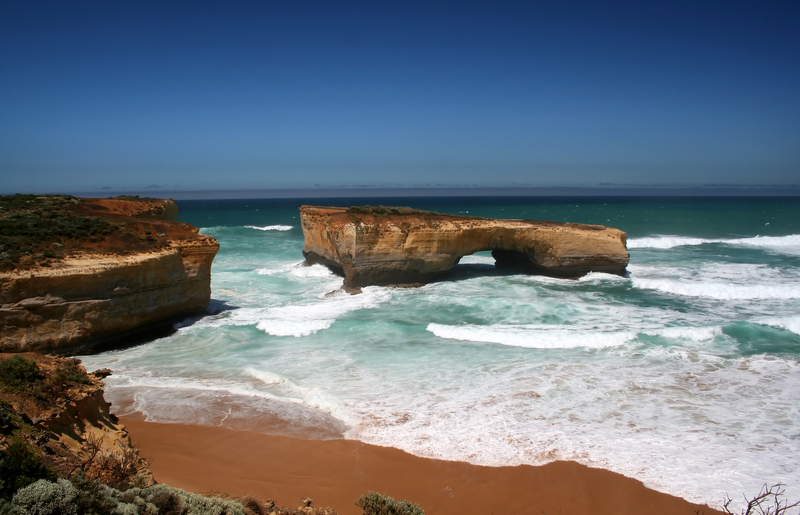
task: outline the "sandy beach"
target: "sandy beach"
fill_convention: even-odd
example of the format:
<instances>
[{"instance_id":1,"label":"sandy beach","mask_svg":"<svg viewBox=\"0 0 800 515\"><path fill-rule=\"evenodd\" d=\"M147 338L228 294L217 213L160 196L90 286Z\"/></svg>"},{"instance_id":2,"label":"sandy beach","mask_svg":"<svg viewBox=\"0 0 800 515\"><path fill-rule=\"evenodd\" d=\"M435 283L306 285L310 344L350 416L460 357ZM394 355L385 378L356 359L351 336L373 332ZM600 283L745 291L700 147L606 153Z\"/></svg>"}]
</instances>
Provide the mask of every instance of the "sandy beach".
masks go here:
<instances>
[{"instance_id":1,"label":"sandy beach","mask_svg":"<svg viewBox=\"0 0 800 515\"><path fill-rule=\"evenodd\" d=\"M360 515L360 509L354 505L354 499L371 490L419 504L429 514L483 514L612 515L638 514L691 515L697 511L711 515L720 512L648 489L641 482L606 470L591 468L572 462L555 462L544 466L484 467L465 463L421 458L393 448L375 446L348 440L310 440L206 426L152 423L132 418L122 418L134 442L152 461L151 468L157 481L194 492L216 491L234 496L252 495L262 499L272 498L278 505L296 507L303 496L313 497L315 506L331 506L341 515Z\"/></svg>"}]
</instances>

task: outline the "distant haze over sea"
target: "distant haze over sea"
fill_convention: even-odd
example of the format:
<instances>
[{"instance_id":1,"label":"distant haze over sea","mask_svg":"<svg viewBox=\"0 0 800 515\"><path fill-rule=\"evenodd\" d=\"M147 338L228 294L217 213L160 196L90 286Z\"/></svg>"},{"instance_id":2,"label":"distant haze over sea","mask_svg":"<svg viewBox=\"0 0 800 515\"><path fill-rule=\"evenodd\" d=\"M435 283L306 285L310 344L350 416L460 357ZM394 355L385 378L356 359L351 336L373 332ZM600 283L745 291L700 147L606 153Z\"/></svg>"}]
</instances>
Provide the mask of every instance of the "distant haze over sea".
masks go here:
<instances>
[{"instance_id":1,"label":"distant haze over sea","mask_svg":"<svg viewBox=\"0 0 800 515\"><path fill-rule=\"evenodd\" d=\"M800 185L722 185L713 184L697 186L669 185L619 185L576 187L561 186L551 187L512 186L498 187L383 187L375 186L355 187L351 186L308 188L204 190L187 190L152 188L121 190L107 189L67 192L76 196L87 197L107 197L121 195L135 195L159 198L171 198L180 200L221 199L276 198L409 197L452 197L519 196L531 197L544 196L664 196L676 197L713 196L800 196ZM53 191L42 190L34 193L58 193Z\"/></svg>"}]
</instances>

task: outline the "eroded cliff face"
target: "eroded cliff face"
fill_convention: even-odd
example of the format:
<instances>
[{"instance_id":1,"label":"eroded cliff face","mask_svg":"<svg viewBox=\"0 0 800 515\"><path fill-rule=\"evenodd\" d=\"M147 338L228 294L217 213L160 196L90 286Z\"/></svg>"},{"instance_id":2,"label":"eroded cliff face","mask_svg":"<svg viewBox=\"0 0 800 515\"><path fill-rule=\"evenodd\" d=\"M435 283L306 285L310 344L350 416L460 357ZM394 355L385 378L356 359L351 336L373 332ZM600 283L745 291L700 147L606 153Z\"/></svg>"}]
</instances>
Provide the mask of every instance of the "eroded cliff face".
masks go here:
<instances>
[{"instance_id":1,"label":"eroded cliff face","mask_svg":"<svg viewBox=\"0 0 800 515\"><path fill-rule=\"evenodd\" d=\"M0 447L5 449L12 440L21 438L41 454L41 459L61 477L69 477L80 469L91 478L110 484L118 480L132 480L141 485L153 484L154 480L145 460L137 458L127 430L110 411L111 405L104 399L102 378L111 372L106 370L88 375L78 360L32 353L0 355L0 363L16 358L36 365L37 375L11 387L7 381L0 381ZM129 458L130 467L126 477L111 478L108 471L103 469L104 461L125 455Z\"/></svg>"},{"instance_id":2,"label":"eroded cliff face","mask_svg":"<svg viewBox=\"0 0 800 515\"><path fill-rule=\"evenodd\" d=\"M577 277L590 272L624 273L629 257L626 246L627 234L619 230L602 226L541 221L497 220L398 210L399 214L393 214L392 208L376 211L314 206L301 206L300 213L305 240L303 253L309 263L322 263L345 277L344 288L352 292L365 285L409 285L425 283L434 280L457 264L461 257L480 251L491 250L498 266L517 266L529 272L564 277Z\"/></svg>"},{"instance_id":3,"label":"eroded cliff face","mask_svg":"<svg viewBox=\"0 0 800 515\"><path fill-rule=\"evenodd\" d=\"M43 266L33 266L0 273L0 350L16 352L32 351L76 352L170 323L178 318L205 311L210 299L210 268L219 246L215 239L199 234L194 227L172 221L178 215L174 201L143 202L106 199L87 199L102 207L92 214L110 219L123 229L85 245L84 249L74 242L67 242L70 254L48 262Z\"/></svg>"}]
</instances>

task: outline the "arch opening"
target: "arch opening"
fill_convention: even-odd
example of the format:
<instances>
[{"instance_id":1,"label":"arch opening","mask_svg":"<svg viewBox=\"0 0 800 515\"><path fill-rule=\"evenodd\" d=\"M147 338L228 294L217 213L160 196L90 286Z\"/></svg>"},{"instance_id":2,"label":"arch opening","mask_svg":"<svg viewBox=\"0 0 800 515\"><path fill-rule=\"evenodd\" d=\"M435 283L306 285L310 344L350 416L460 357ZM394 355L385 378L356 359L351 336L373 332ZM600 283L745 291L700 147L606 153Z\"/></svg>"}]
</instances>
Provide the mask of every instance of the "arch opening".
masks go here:
<instances>
[{"instance_id":1,"label":"arch opening","mask_svg":"<svg viewBox=\"0 0 800 515\"><path fill-rule=\"evenodd\" d=\"M459 257L452 268L441 272L437 280L456 280L484 276L498 276L524 274L539 274L543 271L531 262L527 255L521 252L515 251L492 249L484 249Z\"/></svg>"}]
</instances>

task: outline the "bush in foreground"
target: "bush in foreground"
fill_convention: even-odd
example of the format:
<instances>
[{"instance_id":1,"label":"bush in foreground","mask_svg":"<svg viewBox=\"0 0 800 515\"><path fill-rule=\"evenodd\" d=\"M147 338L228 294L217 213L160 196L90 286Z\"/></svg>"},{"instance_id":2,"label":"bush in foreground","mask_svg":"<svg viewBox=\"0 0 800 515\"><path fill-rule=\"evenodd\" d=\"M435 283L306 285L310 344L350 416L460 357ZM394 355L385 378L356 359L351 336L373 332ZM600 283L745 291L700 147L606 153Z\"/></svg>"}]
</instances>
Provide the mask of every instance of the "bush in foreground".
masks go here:
<instances>
[{"instance_id":1,"label":"bush in foreground","mask_svg":"<svg viewBox=\"0 0 800 515\"><path fill-rule=\"evenodd\" d=\"M166 485L156 485L145 488L133 488L123 491L92 481L77 481L77 486L66 479L59 479L55 482L40 480L18 491L13 498L13 503L0 503L0 515L74 515L80 514L139 515L245 515L244 506L236 501L186 492Z\"/></svg>"},{"instance_id":2,"label":"bush in foreground","mask_svg":"<svg viewBox=\"0 0 800 515\"><path fill-rule=\"evenodd\" d=\"M65 358L58 366L56 370L56 377L59 382L64 382L69 381L81 384L90 384L91 380L81 365L81 360L76 358Z\"/></svg>"},{"instance_id":3,"label":"bush in foreground","mask_svg":"<svg viewBox=\"0 0 800 515\"><path fill-rule=\"evenodd\" d=\"M425 515L421 507L404 500L397 501L391 497L371 491L363 495L354 503L362 509L363 515Z\"/></svg>"},{"instance_id":4,"label":"bush in foreground","mask_svg":"<svg viewBox=\"0 0 800 515\"><path fill-rule=\"evenodd\" d=\"M62 479L52 482L42 479L18 491L13 498L13 504L20 512L26 515L77 515L77 506L75 502L79 492L69 481Z\"/></svg>"},{"instance_id":5,"label":"bush in foreground","mask_svg":"<svg viewBox=\"0 0 800 515\"><path fill-rule=\"evenodd\" d=\"M24 439L18 437L13 439L6 449L0 452L0 498L8 500L20 489L24 488L40 479L54 481L58 478L53 471L42 463L38 452L29 445Z\"/></svg>"}]
</instances>

